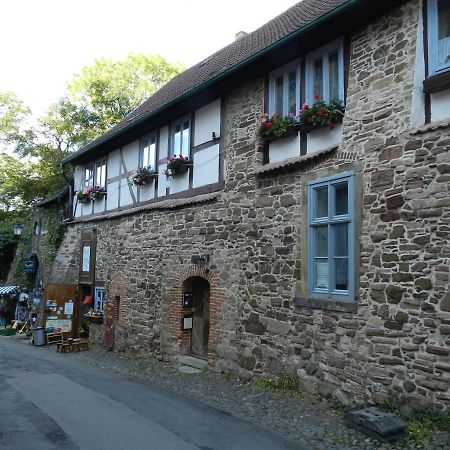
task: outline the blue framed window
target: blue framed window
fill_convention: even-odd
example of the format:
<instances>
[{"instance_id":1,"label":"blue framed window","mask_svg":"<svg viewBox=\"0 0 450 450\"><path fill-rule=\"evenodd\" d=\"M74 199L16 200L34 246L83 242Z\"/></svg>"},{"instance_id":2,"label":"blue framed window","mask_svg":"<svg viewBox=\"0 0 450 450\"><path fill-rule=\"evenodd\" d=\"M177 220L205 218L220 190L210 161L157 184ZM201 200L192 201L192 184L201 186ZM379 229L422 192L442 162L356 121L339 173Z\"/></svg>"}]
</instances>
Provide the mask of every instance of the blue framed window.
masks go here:
<instances>
[{"instance_id":1,"label":"blue framed window","mask_svg":"<svg viewBox=\"0 0 450 450\"><path fill-rule=\"evenodd\" d=\"M450 0L428 0L427 20L428 50L429 76L435 75L445 71L450 70Z\"/></svg>"},{"instance_id":2,"label":"blue framed window","mask_svg":"<svg viewBox=\"0 0 450 450\"><path fill-rule=\"evenodd\" d=\"M191 126L189 117L185 117L180 119L172 124L172 140L171 145L172 149L171 154L175 156L180 155L190 159L191 141Z\"/></svg>"},{"instance_id":3,"label":"blue framed window","mask_svg":"<svg viewBox=\"0 0 450 450\"><path fill-rule=\"evenodd\" d=\"M354 173L344 173L337 176L319 180L308 183L308 290L311 297L341 300L354 300L355 290L355 263L354 259L355 239L354 196Z\"/></svg>"},{"instance_id":4,"label":"blue framed window","mask_svg":"<svg viewBox=\"0 0 450 450\"><path fill-rule=\"evenodd\" d=\"M311 105L315 100L315 95L327 102L344 100L344 58L343 39L338 39L325 46L318 49L306 55L305 62L305 98L307 103Z\"/></svg>"},{"instance_id":5,"label":"blue framed window","mask_svg":"<svg viewBox=\"0 0 450 450\"><path fill-rule=\"evenodd\" d=\"M300 110L300 61L295 61L287 65L281 67L270 73L269 84L269 114L273 116L274 112L284 116L291 114L297 114Z\"/></svg>"}]
</instances>

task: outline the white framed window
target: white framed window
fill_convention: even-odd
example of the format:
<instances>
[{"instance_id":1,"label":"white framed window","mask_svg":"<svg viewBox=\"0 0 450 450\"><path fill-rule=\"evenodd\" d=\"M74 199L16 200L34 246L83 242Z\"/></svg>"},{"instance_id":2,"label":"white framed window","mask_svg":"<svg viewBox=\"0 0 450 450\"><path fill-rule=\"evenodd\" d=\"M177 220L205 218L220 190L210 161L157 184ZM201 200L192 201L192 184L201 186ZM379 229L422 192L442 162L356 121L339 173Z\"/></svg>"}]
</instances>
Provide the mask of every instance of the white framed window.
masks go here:
<instances>
[{"instance_id":1,"label":"white framed window","mask_svg":"<svg viewBox=\"0 0 450 450\"><path fill-rule=\"evenodd\" d=\"M427 19L428 51L429 75L435 75L445 71L450 70L450 0L428 0Z\"/></svg>"},{"instance_id":2,"label":"white framed window","mask_svg":"<svg viewBox=\"0 0 450 450\"><path fill-rule=\"evenodd\" d=\"M308 183L308 290L311 297L325 298L339 300L354 300L355 284L355 224L354 201L354 173L344 173L336 176L314 181Z\"/></svg>"},{"instance_id":3,"label":"white framed window","mask_svg":"<svg viewBox=\"0 0 450 450\"><path fill-rule=\"evenodd\" d=\"M91 164L85 167L84 182L84 187L89 187L94 185L94 166L95 165Z\"/></svg>"},{"instance_id":4,"label":"white framed window","mask_svg":"<svg viewBox=\"0 0 450 450\"><path fill-rule=\"evenodd\" d=\"M336 100L344 101L344 60L343 39L338 39L325 46L318 49L306 55L305 62L305 95L306 103L313 104L317 95L326 102L330 102Z\"/></svg>"},{"instance_id":5,"label":"white framed window","mask_svg":"<svg viewBox=\"0 0 450 450\"><path fill-rule=\"evenodd\" d=\"M191 126L189 117L185 117L172 123L171 131L171 154L175 156L180 155L190 159L191 135L190 126Z\"/></svg>"},{"instance_id":6,"label":"white framed window","mask_svg":"<svg viewBox=\"0 0 450 450\"><path fill-rule=\"evenodd\" d=\"M104 312L105 300L105 288L101 287L95 287L94 300L94 311Z\"/></svg>"},{"instance_id":7,"label":"white framed window","mask_svg":"<svg viewBox=\"0 0 450 450\"><path fill-rule=\"evenodd\" d=\"M157 138L156 133L142 139L140 143L141 147L141 152L140 156L141 160L141 167L147 167L152 170L156 171L157 152Z\"/></svg>"},{"instance_id":8,"label":"white framed window","mask_svg":"<svg viewBox=\"0 0 450 450\"><path fill-rule=\"evenodd\" d=\"M300 63L298 60L279 68L269 74L269 114L272 115L275 113L285 116L298 113L300 109Z\"/></svg>"},{"instance_id":9,"label":"white framed window","mask_svg":"<svg viewBox=\"0 0 450 450\"><path fill-rule=\"evenodd\" d=\"M94 185L97 186L104 188L106 184L106 159L101 159L96 162L95 167L95 176Z\"/></svg>"}]
</instances>

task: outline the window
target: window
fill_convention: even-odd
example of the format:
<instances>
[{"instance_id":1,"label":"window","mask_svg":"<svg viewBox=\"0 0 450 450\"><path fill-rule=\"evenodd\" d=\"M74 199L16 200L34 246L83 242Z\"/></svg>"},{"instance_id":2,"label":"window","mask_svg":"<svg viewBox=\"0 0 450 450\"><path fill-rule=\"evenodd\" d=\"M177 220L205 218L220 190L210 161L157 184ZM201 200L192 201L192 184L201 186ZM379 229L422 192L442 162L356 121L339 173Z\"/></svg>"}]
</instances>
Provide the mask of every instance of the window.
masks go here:
<instances>
[{"instance_id":1,"label":"window","mask_svg":"<svg viewBox=\"0 0 450 450\"><path fill-rule=\"evenodd\" d=\"M93 165L90 165L85 167L85 171L84 184L85 187L93 186L94 182L94 174Z\"/></svg>"},{"instance_id":2,"label":"window","mask_svg":"<svg viewBox=\"0 0 450 450\"><path fill-rule=\"evenodd\" d=\"M300 110L300 65L298 61L282 67L271 73L269 81L269 114L272 115L275 113L285 116L292 113L295 114Z\"/></svg>"},{"instance_id":3,"label":"window","mask_svg":"<svg viewBox=\"0 0 450 450\"><path fill-rule=\"evenodd\" d=\"M104 311L105 301L105 288L101 287L96 287L95 289L94 302L94 311L98 311L102 312Z\"/></svg>"},{"instance_id":4,"label":"window","mask_svg":"<svg viewBox=\"0 0 450 450\"><path fill-rule=\"evenodd\" d=\"M189 118L184 118L172 124L172 155L180 155L185 157L190 158L190 122Z\"/></svg>"},{"instance_id":5,"label":"window","mask_svg":"<svg viewBox=\"0 0 450 450\"><path fill-rule=\"evenodd\" d=\"M428 47L429 69L429 75L435 75L450 69L450 0L428 0Z\"/></svg>"},{"instance_id":6,"label":"window","mask_svg":"<svg viewBox=\"0 0 450 450\"><path fill-rule=\"evenodd\" d=\"M335 100L344 100L344 68L343 41L340 39L307 55L305 67L306 72L305 83L305 99L308 104L313 104L316 96L320 96L324 101L329 102Z\"/></svg>"},{"instance_id":7,"label":"window","mask_svg":"<svg viewBox=\"0 0 450 450\"><path fill-rule=\"evenodd\" d=\"M95 184L94 185L96 186L105 187L106 183L106 161L107 160L103 159L96 162Z\"/></svg>"},{"instance_id":8,"label":"window","mask_svg":"<svg viewBox=\"0 0 450 450\"><path fill-rule=\"evenodd\" d=\"M308 280L309 294L313 297L319 297L339 300L354 300L354 239L354 210L353 206L354 192L354 174L347 173L335 177L308 183Z\"/></svg>"},{"instance_id":9,"label":"window","mask_svg":"<svg viewBox=\"0 0 450 450\"><path fill-rule=\"evenodd\" d=\"M141 167L148 167L151 169L156 171L156 134L141 140Z\"/></svg>"}]
</instances>

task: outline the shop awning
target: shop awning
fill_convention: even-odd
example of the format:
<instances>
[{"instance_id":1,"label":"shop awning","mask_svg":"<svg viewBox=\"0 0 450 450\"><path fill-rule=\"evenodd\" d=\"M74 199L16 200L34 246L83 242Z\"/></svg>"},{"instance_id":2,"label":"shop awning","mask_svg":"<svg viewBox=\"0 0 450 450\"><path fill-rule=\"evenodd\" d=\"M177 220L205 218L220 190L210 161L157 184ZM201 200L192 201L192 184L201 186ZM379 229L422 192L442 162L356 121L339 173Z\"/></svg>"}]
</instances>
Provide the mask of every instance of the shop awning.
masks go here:
<instances>
[{"instance_id":1,"label":"shop awning","mask_svg":"<svg viewBox=\"0 0 450 450\"><path fill-rule=\"evenodd\" d=\"M18 286L0 286L0 295L16 293L18 292Z\"/></svg>"}]
</instances>

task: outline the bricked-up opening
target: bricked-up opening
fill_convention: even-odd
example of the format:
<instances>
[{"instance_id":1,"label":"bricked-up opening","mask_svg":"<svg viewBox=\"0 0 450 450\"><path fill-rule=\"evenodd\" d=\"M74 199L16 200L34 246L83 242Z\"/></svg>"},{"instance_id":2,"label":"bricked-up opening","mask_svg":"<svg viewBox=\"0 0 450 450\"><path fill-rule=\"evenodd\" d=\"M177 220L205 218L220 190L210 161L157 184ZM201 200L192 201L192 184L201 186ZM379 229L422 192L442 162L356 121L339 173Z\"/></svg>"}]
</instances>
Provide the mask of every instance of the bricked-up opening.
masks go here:
<instances>
[{"instance_id":1,"label":"bricked-up opening","mask_svg":"<svg viewBox=\"0 0 450 450\"><path fill-rule=\"evenodd\" d=\"M204 351L208 353L202 357L206 357L211 364L216 360L217 356L216 352L217 346L221 341L223 336L223 331L219 329L219 320L222 306L226 299L225 293L219 286L219 278L207 269L194 265L190 265L180 273L174 277L169 279L171 286L170 296L171 300L169 314L169 321L171 340L176 344L179 349L180 354L188 354L192 352L191 347L191 330L182 330L182 323L184 315L189 314L188 310L183 309L182 300L184 290L192 288L192 282L198 283L197 287L199 290L200 294L206 295L207 291L206 286L209 286L209 327L203 327L203 333L208 329L207 338L207 347Z\"/></svg>"}]
</instances>

